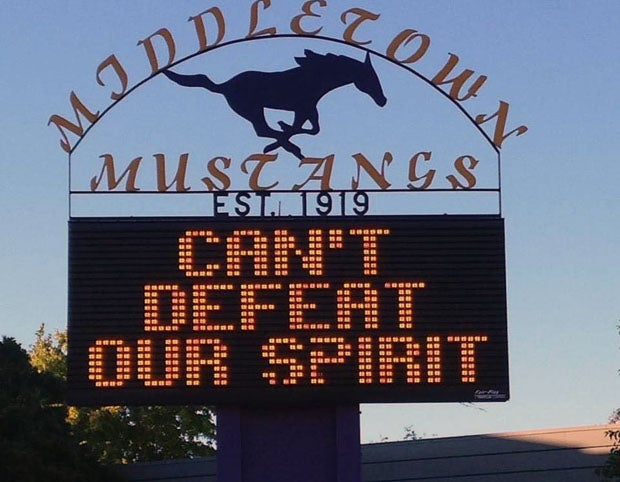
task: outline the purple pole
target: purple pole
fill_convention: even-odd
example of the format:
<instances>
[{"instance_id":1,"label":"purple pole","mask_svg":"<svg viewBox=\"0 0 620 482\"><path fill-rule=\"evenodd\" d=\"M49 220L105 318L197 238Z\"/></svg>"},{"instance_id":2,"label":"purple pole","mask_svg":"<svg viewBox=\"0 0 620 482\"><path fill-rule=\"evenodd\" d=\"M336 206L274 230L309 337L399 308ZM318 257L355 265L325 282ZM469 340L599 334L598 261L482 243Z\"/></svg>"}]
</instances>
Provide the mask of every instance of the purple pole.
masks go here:
<instances>
[{"instance_id":1,"label":"purple pole","mask_svg":"<svg viewBox=\"0 0 620 482\"><path fill-rule=\"evenodd\" d=\"M277 409L217 408L217 478L218 482L361 482L361 465L359 405L339 407L306 407Z\"/></svg>"}]
</instances>

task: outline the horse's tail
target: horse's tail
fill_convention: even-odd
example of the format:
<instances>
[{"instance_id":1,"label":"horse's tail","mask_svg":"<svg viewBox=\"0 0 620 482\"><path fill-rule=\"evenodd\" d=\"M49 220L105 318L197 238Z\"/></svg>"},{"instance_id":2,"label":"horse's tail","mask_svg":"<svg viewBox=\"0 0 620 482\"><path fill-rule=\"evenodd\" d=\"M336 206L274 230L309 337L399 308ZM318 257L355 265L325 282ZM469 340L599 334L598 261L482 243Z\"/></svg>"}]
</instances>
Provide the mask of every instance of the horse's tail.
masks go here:
<instances>
[{"instance_id":1,"label":"horse's tail","mask_svg":"<svg viewBox=\"0 0 620 482\"><path fill-rule=\"evenodd\" d=\"M221 92L220 85L209 79L206 75L202 74L188 75L175 73L169 70L164 70L163 74L171 80L180 85L188 87L201 87L213 92L219 93Z\"/></svg>"}]
</instances>

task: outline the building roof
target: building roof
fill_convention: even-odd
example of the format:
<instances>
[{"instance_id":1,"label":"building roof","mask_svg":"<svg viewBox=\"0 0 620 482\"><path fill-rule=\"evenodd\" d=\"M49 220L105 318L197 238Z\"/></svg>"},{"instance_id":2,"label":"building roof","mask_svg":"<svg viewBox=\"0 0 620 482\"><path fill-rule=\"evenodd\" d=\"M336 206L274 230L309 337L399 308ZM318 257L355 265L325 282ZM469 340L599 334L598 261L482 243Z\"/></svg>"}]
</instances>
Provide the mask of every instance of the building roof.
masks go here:
<instances>
[{"instance_id":1,"label":"building roof","mask_svg":"<svg viewBox=\"0 0 620 482\"><path fill-rule=\"evenodd\" d=\"M605 434L607 430L618 426L588 426L530 431L378 443L362 445L362 481L369 482L457 481L462 482L599 482L594 470L604 463L611 449L611 441ZM119 470L132 482L216 482L216 457L135 464L120 466Z\"/></svg>"}]
</instances>

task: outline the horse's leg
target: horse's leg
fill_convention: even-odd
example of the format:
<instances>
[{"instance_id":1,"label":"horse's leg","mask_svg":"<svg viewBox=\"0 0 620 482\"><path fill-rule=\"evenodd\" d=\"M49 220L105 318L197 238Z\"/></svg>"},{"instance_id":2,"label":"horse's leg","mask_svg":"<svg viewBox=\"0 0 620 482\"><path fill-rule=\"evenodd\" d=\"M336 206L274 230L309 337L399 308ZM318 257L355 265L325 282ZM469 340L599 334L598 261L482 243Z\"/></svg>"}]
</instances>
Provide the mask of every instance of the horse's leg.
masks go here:
<instances>
[{"instance_id":1,"label":"horse's leg","mask_svg":"<svg viewBox=\"0 0 620 482\"><path fill-rule=\"evenodd\" d=\"M281 147L295 156L300 159L304 158L300 148L291 142L290 141L291 134L273 129L268 125L262 113L260 115L254 114L249 117L243 116L251 122L258 137L274 138L277 142L270 144L264 148L264 153L269 152Z\"/></svg>"},{"instance_id":2,"label":"horse's leg","mask_svg":"<svg viewBox=\"0 0 620 482\"><path fill-rule=\"evenodd\" d=\"M291 142L288 137L284 136L275 142L270 144L264 148L264 153L269 152L281 147L287 151L294 155L301 160L305 158L299 147Z\"/></svg>"},{"instance_id":3,"label":"horse's leg","mask_svg":"<svg viewBox=\"0 0 620 482\"><path fill-rule=\"evenodd\" d=\"M294 122L290 125L282 121L277 122L283 131L291 136L298 134L304 134L315 135L320 131L318 110L315 107L306 111L296 111ZM306 122L310 122L311 127L308 129L304 129L303 126Z\"/></svg>"}]
</instances>

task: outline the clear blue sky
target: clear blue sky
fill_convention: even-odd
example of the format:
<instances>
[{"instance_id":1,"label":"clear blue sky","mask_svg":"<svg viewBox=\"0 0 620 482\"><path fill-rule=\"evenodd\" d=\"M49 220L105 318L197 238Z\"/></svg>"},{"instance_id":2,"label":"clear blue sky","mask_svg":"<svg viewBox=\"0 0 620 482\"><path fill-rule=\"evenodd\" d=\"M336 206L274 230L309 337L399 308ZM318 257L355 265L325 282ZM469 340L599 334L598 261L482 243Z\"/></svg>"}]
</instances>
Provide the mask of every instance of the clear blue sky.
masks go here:
<instances>
[{"instance_id":1,"label":"clear blue sky","mask_svg":"<svg viewBox=\"0 0 620 482\"><path fill-rule=\"evenodd\" d=\"M430 53L416 67L427 76L438 69L450 51L460 56L462 65L489 77L478 98L463 104L474 113L495 111L499 98L510 103L510 124L527 124L530 132L519 138L507 140L502 149L503 201L507 240L508 302L512 401L473 407L458 405L362 405L363 441L401 438L409 425L420 435L443 436L604 423L612 410L620 405L620 338L615 327L620 317L620 92L617 81L620 70L620 4L616 0L580 1L410 1L329 1L325 34L340 32L338 15L348 7L359 6L382 13L380 29L373 29L372 38L389 38L406 27L415 29L432 37ZM102 102L104 92L95 82L95 67L113 52L133 67L145 61L137 41L162 27L187 30L187 17L218 4L227 12L231 39L246 34L250 1L228 2L197 1L171 2L139 0L1 2L0 7L0 165L1 247L0 302L0 334L12 336L28 347L40 322L50 329L64 329L66 323L67 275L67 158L58 146L58 131L46 125L50 114L69 114L68 95L72 89L93 102ZM272 0L273 22L286 27L301 2ZM144 90L140 107L156 100L153 93L164 84L156 78ZM161 138L152 150L167 148ZM244 60L242 50L234 50L238 62ZM129 84L142 79L135 73Z\"/></svg>"}]
</instances>

